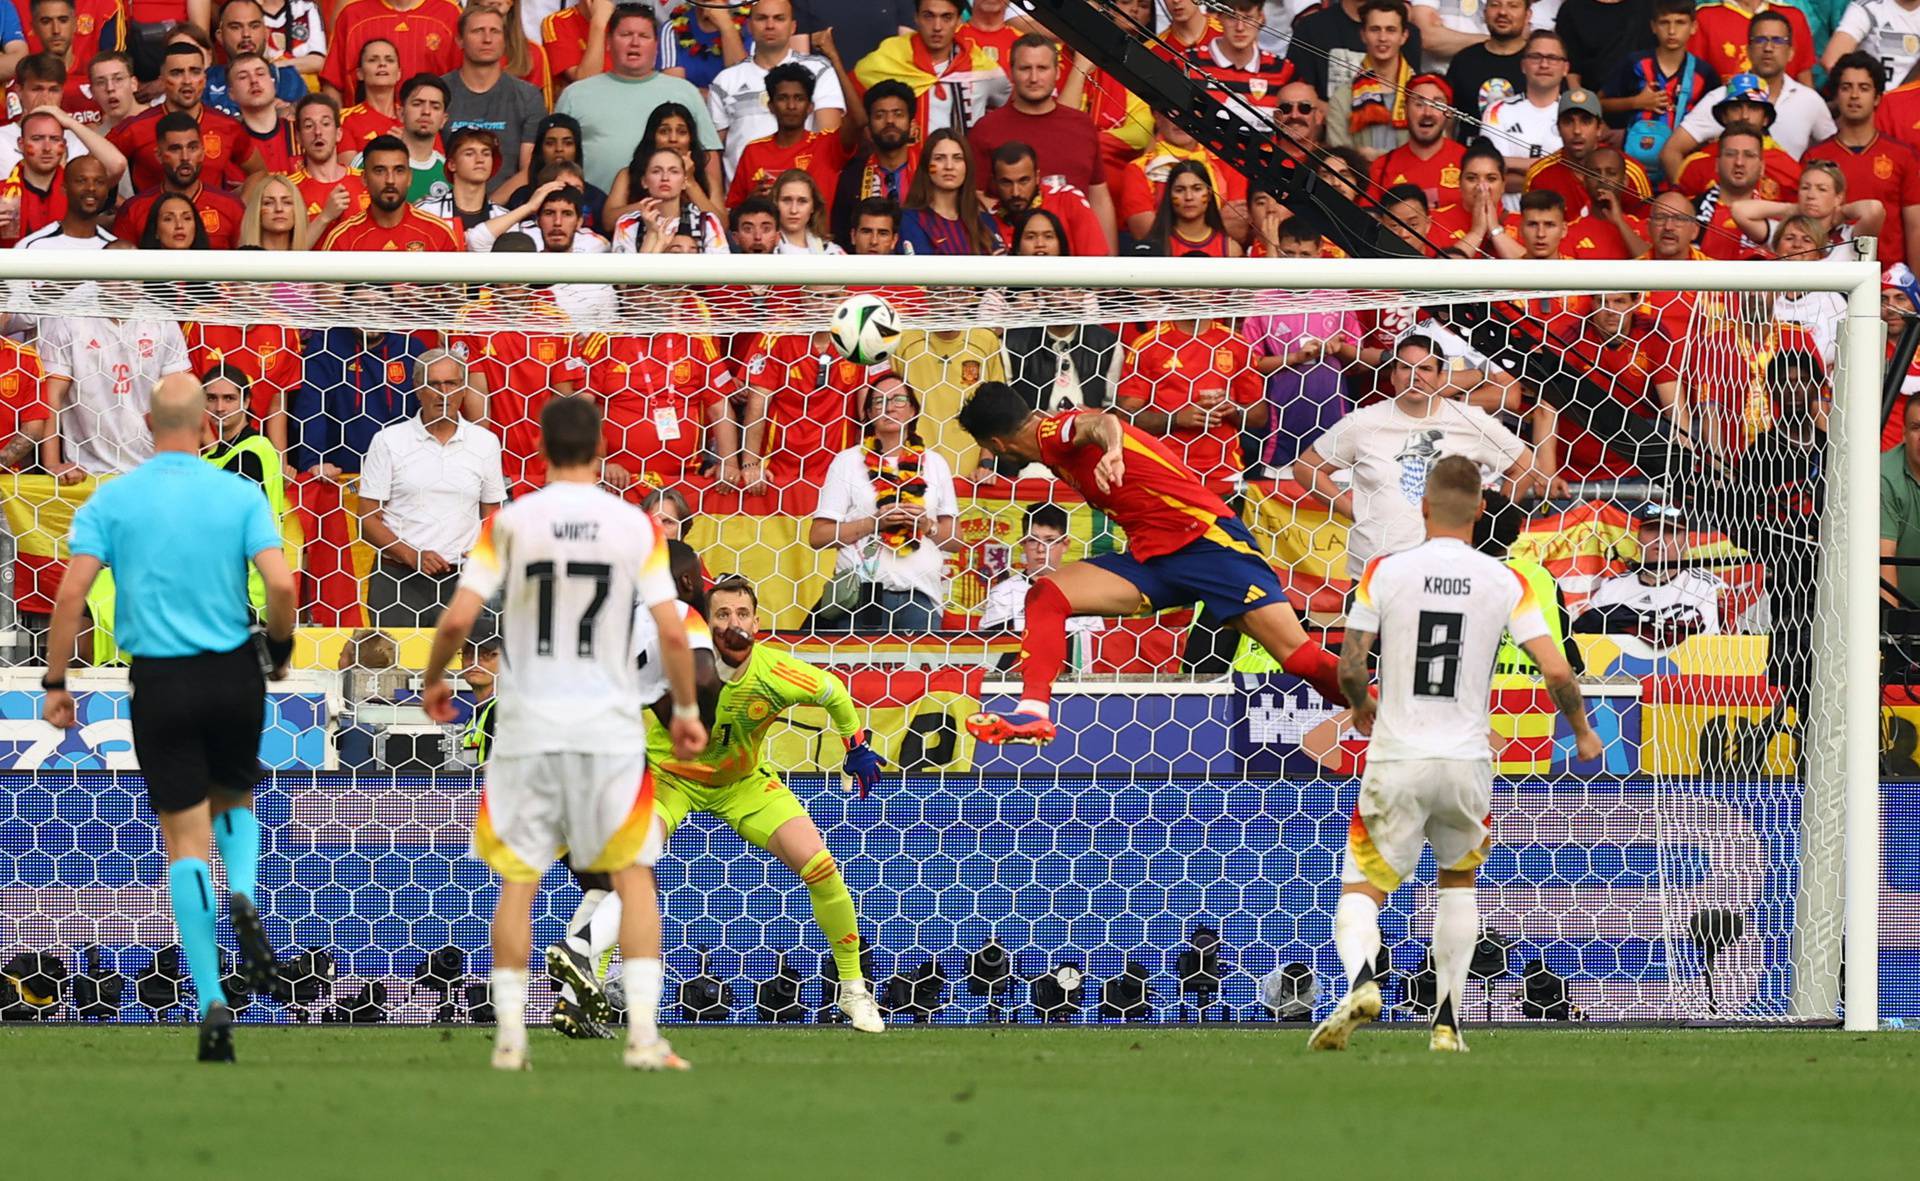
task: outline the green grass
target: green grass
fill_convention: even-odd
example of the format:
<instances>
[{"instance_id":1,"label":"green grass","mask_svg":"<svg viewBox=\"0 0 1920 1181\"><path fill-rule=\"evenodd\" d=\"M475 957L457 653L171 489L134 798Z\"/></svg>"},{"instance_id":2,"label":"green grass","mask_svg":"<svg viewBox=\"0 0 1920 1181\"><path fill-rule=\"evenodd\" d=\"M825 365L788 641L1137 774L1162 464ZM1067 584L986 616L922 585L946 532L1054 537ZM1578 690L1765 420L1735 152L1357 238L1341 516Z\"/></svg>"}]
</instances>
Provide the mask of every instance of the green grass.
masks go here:
<instances>
[{"instance_id":1,"label":"green grass","mask_svg":"<svg viewBox=\"0 0 1920 1181\"><path fill-rule=\"evenodd\" d=\"M0 1156L10 1177L44 1177L81 1168L90 1177L438 1178L650 1178L693 1169L703 1178L917 1178L1146 1177L1281 1177L1334 1168L1337 1176L1534 1177L1914 1177L1920 1173L1920 1036L1809 1031L1471 1031L1471 1056L1430 1056L1422 1033L1364 1030L1346 1055L1307 1055L1302 1031L1273 1029L897 1029L878 1039L835 1030L677 1029L676 1046L697 1064L687 1076L639 1076L620 1069L617 1042L573 1043L536 1031L534 1073L509 1077L486 1069L490 1033L477 1029L240 1028L236 1067L199 1067L188 1028L0 1028Z\"/></svg>"}]
</instances>

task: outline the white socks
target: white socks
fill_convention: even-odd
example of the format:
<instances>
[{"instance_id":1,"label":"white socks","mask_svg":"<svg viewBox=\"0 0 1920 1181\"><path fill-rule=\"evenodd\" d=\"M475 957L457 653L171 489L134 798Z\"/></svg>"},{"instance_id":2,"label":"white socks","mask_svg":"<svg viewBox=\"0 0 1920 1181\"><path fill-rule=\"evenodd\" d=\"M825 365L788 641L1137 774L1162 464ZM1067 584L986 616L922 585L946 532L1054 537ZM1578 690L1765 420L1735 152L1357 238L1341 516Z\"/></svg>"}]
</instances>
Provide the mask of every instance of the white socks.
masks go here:
<instances>
[{"instance_id":1,"label":"white socks","mask_svg":"<svg viewBox=\"0 0 1920 1181\"><path fill-rule=\"evenodd\" d=\"M1381 935L1379 927L1379 906L1371 896L1360 893L1341 893L1334 918L1334 938L1338 954L1350 985L1361 979L1364 970L1368 979L1372 979L1372 968L1381 947Z\"/></svg>"},{"instance_id":2,"label":"white socks","mask_svg":"<svg viewBox=\"0 0 1920 1181\"><path fill-rule=\"evenodd\" d=\"M525 1020L528 980L528 971L523 968L504 968L496 966L492 971L490 982L490 994L497 1022L496 1046L524 1049L527 1043Z\"/></svg>"},{"instance_id":3,"label":"white socks","mask_svg":"<svg viewBox=\"0 0 1920 1181\"><path fill-rule=\"evenodd\" d=\"M1035 716L1045 720L1050 718L1050 703L1022 698L1018 703L1014 712L1017 714Z\"/></svg>"},{"instance_id":4,"label":"white socks","mask_svg":"<svg viewBox=\"0 0 1920 1181\"><path fill-rule=\"evenodd\" d=\"M566 928L566 939L577 951L588 952L588 939L587 930L592 917L604 900L611 896L610 891L598 890L586 890Z\"/></svg>"},{"instance_id":5,"label":"white socks","mask_svg":"<svg viewBox=\"0 0 1920 1181\"><path fill-rule=\"evenodd\" d=\"M589 919L586 940L586 952L598 972L600 958L618 944L623 904L618 894L608 893Z\"/></svg>"},{"instance_id":6,"label":"white socks","mask_svg":"<svg viewBox=\"0 0 1920 1181\"><path fill-rule=\"evenodd\" d=\"M1437 894L1432 940L1432 953L1437 985L1436 1012L1437 1018L1451 1001L1451 1009L1446 1014L1457 1028L1460 1021L1461 996L1479 932L1479 920L1475 888L1441 888Z\"/></svg>"},{"instance_id":7,"label":"white socks","mask_svg":"<svg viewBox=\"0 0 1920 1181\"><path fill-rule=\"evenodd\" d=\"M663 991L664 977L663 961L657 958L629 960L627 964L627 1008L630 1045L646 1045L658 1038L657 1017Z\"/></svg>"}]
</instances>

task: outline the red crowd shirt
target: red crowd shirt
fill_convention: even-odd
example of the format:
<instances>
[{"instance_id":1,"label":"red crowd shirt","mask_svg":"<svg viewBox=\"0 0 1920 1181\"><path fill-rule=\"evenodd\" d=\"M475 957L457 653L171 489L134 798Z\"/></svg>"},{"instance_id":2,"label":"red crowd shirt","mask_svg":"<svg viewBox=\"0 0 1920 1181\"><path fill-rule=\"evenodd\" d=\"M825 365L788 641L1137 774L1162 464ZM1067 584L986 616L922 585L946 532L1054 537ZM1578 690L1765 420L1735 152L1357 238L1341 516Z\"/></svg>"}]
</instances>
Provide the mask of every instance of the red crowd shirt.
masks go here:
<instances>
[{"instance_id":1,"label":"red crowd shirt","mask_svg":"<svg viewBox=\"0 0 1920 1181\"><path fill-rule=\"evenodd\" d=\"M344 158L352 158L358 155L372 139L385 134L399 135L403 124L398 115L389 116L366 104L358 104L342 110L341 129L337 151Z\"/></svg>"},{"instance_id":2,"label":"red crowd shirt","mask_svg":"<svg viewBox=\"0 0 1920 1181\"><path fill-rule=\"evenodd\" d=\"M465 244L444 221L408 205L402 208L400 220L391 229L380 226L374 219L370 208L360 213L344 217L332 227L316 247L322 250L371 251L403 250L437 252L461 252Z\"/></svg>"},{"instance_id":3,"label":"red crowd shirt","mask_svg":"<svg viewBox=\"0 0 1920 1181\"><path fill-rule=\"evenodd\" d=\"M11 441L26 423L49 419L51 415L42 395L42 368L36 349L0 336L0 441Z\"/></svg>"},{"instance_id":4,"label":"red crowd shirt","mask_svg":"<svg viewBox=\"0 0 1920 1181\"><path fill-rule=\"evenodd\" d=\"M462 9L448 0L424 0L413 8L397 10L384 0L350 0L334 15L325 67L320 77L342 94L350 95L361 52L368 41L385 40L396 46L402 79L424 72L440 75L456 70L461 64L457 27Z\"/></svg>"},{"instance_id":5,"label":"red crowd shirt","mask_svg":"<svg viewBox=\"0 0 1920 1181\"><path fill-rule=\"evenodd\" d=\"M1206 167L1211 178L1216 197L1222 205L1247 200L1248 186L1244 177L1204 148L1183 149L1157 140L1127 166L1120 177L1119 190L1115 199L1117 217L1123 224L1138 213L1157 213L1162 187L1167 173L1176 162L1193 159Z\"/></svg>"},{"instance_id":6,"label":"red crowd shirt","mask_svg":"<svg viewBox=\"0 0 1920 1181\"><path fill-rule=\"evenodd\" d=\"M276 121L275 126L265 134L257 133L246 127L246 133L266 163L267 171L284 175L291 174L295 169L300 157L295 141L292 124L283 118Z\"/></svg>"},{"instance_id":7,"label":"red crowd shirt","mask_svg":"<svg viewBox=\"0 0 1920 1181\"><path fill-rule=\"evenodd\" d=\"M1577 259L1624 260L1633 257L1625 238L1612 222L1598 216L1589 215L1575 218L1568 226L1562 246L1563 253ZM1628 214L1625 219L1629 225L1643 240L1647 240L1648 232L1644 220Z\"/></svg>"},{"instance_id":8,"label":"red crowd shirt","mask_svg":"<svg viewBox=\"0 0 1920 1181\"><path fill-rule=\"evenodd\" d=\"M781 148L771 135L750 141L743 150L726 195L726 204L730 209L752 194L762 182L771 183L787 170L798 169L808 172L819 188L823 207L832 206L840 173L849 159L838 131L805 133L792 147Z\"/></svg>"},{"instance_id":9,"label":"red crowd shirt","mask_svg":"<svg viewBox=\"0 0 1920 1181\"><path fill-rule=\"evenodd\" d=\"M1037 175L1044 177L1058 177L1084 192L1108 181L1097 129L1089 116L1076 109L1057 103L1044 115L1028 115L1007 104L984 115L966 134L976 158L976 182L983 191L991 191L993 180L992 156L994 152L1011 141L1025 144L1035 152Z\"/></svg>"},{"instance_id":10,"label":"red crowd shirt","mask_svg":"<svg viewBox=\"0 0 1920 1181\"><path fill-rule=\"evenodd\" d=\"M236 189L246 181L247 173L243 165L253 158L257 150L254 138L240 121L204 105L197 118L201 130L204 155L202 181L213 188ZM132 182L136 190L161 187L165 179L157 148L157 123L167 112L165 106L156 106L128 119L108 133L107 139L127 157Z\"/></svg>"},{"instance_id":11,"label":"red crowd shirt","mask_svg":"<svg viewBox=\"0 0 1920 1181\"><path fill-rule=\"evenodd\" d=\"M1162 440L1098 411L1072 410L1044 416L1037 431L1040 459L1092 506L1116 520L1126 533L1128 554L1143 561L1176 552L1217 526L1211 522L1234 515L1220 496L1207 489ZM1116 484L1102 491L1093 473L1104 453L1099 446L1073 446L1076 431L1098 416L1115 422L1122 435L1124 474Z\"/></svg>"},{"instance_id":12,"label":"red crowd shirt","mask_svg":"<svg viewBox=\"0 0 1920 1181\"><path fill-rule=\"evenodd\" d=\"M1186 66L1204 75L1208 89L1228 108L1250 106L1262 112L1271 111L1278 101L1278 91L1293 78L1296 69L1289 59L1258 49L1250 67L1244 69L1227 63L1217 38L1212 38L1205 46L1187 54Z\"/></svg>"},{"instance_id":13,"label":"red crowd shirt","mask_svg":"<svg viewBox=\"0 0 1920 1181\"><path fill-rule=\"evenodd\" d=\"M541 43L553 78L558 82L563 76L577 69L584 58L586 42L590 28L590 19L581 7L571 5L546 17L541 26ZM603 57L603 70L611 68L610 43Z\"/></svg>"},{"instance_id":14,"label":"red crowd shirt","mask_svg":"<svg viewBox=\"0 0 1920 1181\"><path fill-rule=\"evenodd\" d=\"M608 459L635 472L658 477L631 490L643 496L647 486L663 486L698 476L709 412L737 390L738 382L717 341L705 335L667 333L648 337L593 335L581 346L580 355L586 366L588 387L601 397Z\"/></svg>"},{"instance_id":15,"label":"red crowd shirt","mask_svg":"<svg viewBox=\"0 0 1920 1181\"><path fill-rule=\"evenodd\" d=\"M344 187L349 195L348 209L341 216L346 217L362 212L368 207L369 199L360 170L350 168L342 179L335 181L322 181L312 178L302 169L297 169L288 176L300 193L310 219L318 217L334 189Z\"/></svg>"},{"instance_id":16,"label":"red crowd shirt","mask_svg":"<svg viewBox=\"0 0 1920 1181\"><path fill-rule=\"evenodd\" d=\"M1372 179L1383 189L1402 184L1416 184L1425 192L1431 210L1458 203L1460 199L1459 185L1465 146L1453 138L1444 138L1431 157L1423 159L1415 152L1411 142L1396 148L1375 160L1371 168Z\"/></svg>"},{"instance_id":17,"label":"red crowd shirt","mask_svg":"<svg viewBox=\"0 0 1920 1181\"><path fill-rule=\"evenodd\" d=\"M13 246L19 239L64 218L67 208L64 186L64 165L57 167L46 190L36 189L25 175L24 164L19 164L0 185L0 194L19 201L18 234L13 238L0 238L0 248Z\"/></svg>"},{"instance_id":18,"label":"red crowd shirt","mask_svg":"<svg viewBox=\"0 0 1920 1181\"><path fill-rule=\"evenodd\" d=\"M85 66L96 51L125 49L125 25L122 0L76 0L73 30L76 66L84 77ZM12 0L21 23L29 53L41 53L45 47L35 32L31 9L31 0ZM115 34L101 44L100 35L111 27Z\"/></svg>"},{"instance_id":19,"label":"red crowd shirt","mask_svg":"<svg viewBox=\"0 0 1920 1181\"><path fill-rule=\"evenodd\" d=\"M1888 91L1882 96L1876 109L1875 126L1880 131L1920 153L1920 82L1911 82Z\"/></svg>"},{"instance_id":20,"label":"red crowd shirt","mask_svg":"<svg viewBox=\"0 0 1920 1181\"><path fill-rule=\"evenodd\" d=\"M1661 414L1656 386L1678 380L1670 365L1671 341L1651 331L1648 324L1632 324L1625 339L1601 342L1583 332L1566 346L1571 353L1593 367L1592 378L1628 410L1644 418L1657 419ZM1628 458L1611 450L1601 438L1590 433L1571 414L1559 414L1556 419L1563 477L1569 480L1615 479L1643 475Z\"/></svg>"},{"instance_id":21,"label":"red crowd shirt","mask_svg":"<svg viewBox=\"0 0 1920 1181\"><path fill-rule=\"evenodd\" d=\"M1565 160L1562 151L1556 151L1534 164L1526 175L1525 192L1552 191L1562 195L1569 219L1578 218L1589 211L1591 200L1580 173ZM1626 191L1620 194L1623 212L1634 213L1652 194L1652 186L1644 169L1638 162L1628 159L1623 184Z\"/></svg>"},{"instance_id":22,"label":"red crowd shirt","mask_svg":"<svg viewBox=\"0 0 1920 1181\"><path fill-rule=\"evenodd\" d=\"M1790 201L1796 199L1801 169L1800 162L1770 142L1763 150L1763 174L1753 194L1756 198L1773 201ZM1697 201L1712 187L1717 184L1716 157L1708 152L1702 151L1690 155L1683 164L1681 173L1673 186Z\"/></svg>"},{"instance_id":23,"label":"red crowd shirt","mask_svg":"<svg viewBox=\"0 0 1920 1181\"><path fill-rule=\"evenodd\" d=\"M962 32L969 37L1005 72L1011 73L1011 56L1013 43L1022 34L1012 26L1003 23L999 29L991 31L981 30L970 21L962 26Z\"/></svg>"},{"instance_id":24,"label":"red crowd shirt","mask_svg":"<svg viewBox=\"0 0 1920 1181\"><path fill-rule=\"evenodd\" d=\"M867 388L867 368L841 358L827 345L806 334L763 334L749 346L744 358L746 384L768 393L764 446L765 474L775 486L788 486L800 481L818 488L834 456L857 442L860 434L854 416L856 395Z\"/></svg>"},{"instance_id":25,"label":"red crowd shirt","mask_svg":"<svg viewBox=\"0 0 1920 1181\"><path fill-rule=\"evenodd\" d=\"M253 427L259 428L270 413L282 406L284 397L303 382L304 366L299 330L282 324L260 323L244 326L189 322L181 325L194 372L201 373L217 363L233 364L251 378L249 409Z\"/></svg>"},{"instance_id":26,"label":"red crowd shirt","mask_svg":"<svg viewBox=\"0 0 1920 1181\"><path fill-rule=\"evenodd\" d=\"M1265 380L1252 368L1250 345L1236 331L1217 321L1206 322L1197 329L1184 322L1159 323L1129 343L1115 396L1139 399L1152 409L1170 414L1200 402L1203 395L1223 393L1237 406L1255 405L1264 397ZM1245 468L1239 445L1239 429L1228 422L1201 432L1180 427L1163 439L1165 447L1216 494L1231 489L1233 479Z\"/></svg>"},{"instance_id":27,"label":"red crowd shirt","mask_svg":"<svg viewBox=\"0 0 1920 1181\"><path fill-rule=\"evenodd\" d=\"M237 245L237 239L245 208L241 201L227 193L202 183L197 192L189 196L206 230L210 249L231 249ZM112 225L112 232L116 237L137 241L145 229L151 208L167 190L155 187L142 192L123 204Z\"/></svg>"},{"instance_id":28,"label":"red crowd shirt","mask_svg":"<svg viewBox=\"0 0 1920 1181\"><path fill-rule=\"evenodd\" d=\"M1907 261L1901 212L1903 207L1920 204L1920 155L1905 144L1880 133L1872 141L1858 149L1846 147L1835 138L1813 146L1803 156L1802 163L1825 160L1837 165L1847 181L1846 200L1874 199L1883 202L1887 215L1879 232L1879 260L1883 266Z\"/></svg>"},{"instance_id":29,"label":"red crowd shirt","mask_svg":"<svg viewBox=\"0 0 1920 1181\"><path fill-rule=\"evenodd\" d=\"M1052 178L1040 181L1029 208L1043 209L1055 215L1061 222L1066 234L1065 247L1073 257L1102 256L1111 254L1105 230L1083 193ZM1003 239L1010 252L1015 246L1013 224L1017 216L1003 215L996 218Z\"/></svg>"},{"instance_id":30,"label":"red crowd shirt","mask_svg":"<svg viewBox=\"0 0 1920 1181\"><path fill-rule=\"evenodd\" d=\"M1805 14L1790 5L1761 2L1749 9L1729 0L1701 6L1696 9L1696 30L1687 45L1688 49L1712 67L1723 80L1752 69L1747 50L1749 25L1753 16L1766 12L1776 12L1790 23L1793 42L1793 52L1787 66L1787 74L1797 76L1815 65L1815 40Z\"/></svg>"},{"instance_id":31,"label":"red crowd shirt","mask_svg":"<svg viewBox=\"0 0 1920 1181\"><path fill-rule=\"evenodd\" d=\"M586 376L572 337L567 334L499 331L455 336L451 347L487 380L489 424L502 441L503 472L511 495L521 495L546 483L545 465L540 456L540 415L558 382L571 382L577 390ZM556 307L551 314L557 325L564 322L566 317Z\"/></svg>"}]
</instances>

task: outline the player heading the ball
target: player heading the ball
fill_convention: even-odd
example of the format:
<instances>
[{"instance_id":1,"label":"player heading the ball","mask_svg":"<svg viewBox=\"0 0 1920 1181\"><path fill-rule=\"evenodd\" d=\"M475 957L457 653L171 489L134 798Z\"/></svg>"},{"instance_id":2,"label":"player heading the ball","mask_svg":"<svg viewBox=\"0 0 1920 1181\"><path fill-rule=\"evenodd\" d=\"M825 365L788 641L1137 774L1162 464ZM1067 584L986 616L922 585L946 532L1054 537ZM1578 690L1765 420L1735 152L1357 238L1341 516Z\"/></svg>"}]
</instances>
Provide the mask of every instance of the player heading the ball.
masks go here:
<instances>
[{"instance_id":1,"label":"player heading the ball","mask_svg":"<svg viewBox=\"0 0 1920 1181\"><path fill-rule=\"evenodd\" d=\"M1480 929L1474 878L1490 847L1492 752L1488 742L1492 668L1507 633L1537 664L1554 704L1572 727L1580 759L1594 759L1602 751L1573 672L1549 630L1529 582L1516 571L1471 547L1474 525L1485 507L1479 466L1465 456L1447 456L1428 472L1422 508L1428 540L1410 549L1370 561L1356 589L1338 665L1341 684L1354 705L1353 725L1371 738L1344 862L1333 935L1350 987L1344 998L1309 1037L1312 1050L1344 1050L1354 1029L1380 1014L1381 996L1374 969L1381 946L1378 909L1417 864L1424 845L1431 844L1439 867L1432 945L1437 990L1429 1047L1437 1051L1465 1051L1457 1008ZM1367 694L1367 660L1379 638L1379 700Z\"/></svg>"},{"instance_id":2,"label":"player heading the ball","mask_svg":"<svg viewBox=\"0 0 1920 1181\"><path fill-rule=\"evenodd\" d=\"M1043 744L1057 733L1049 715L1052 686L1066 665L1068 618L1080 615L1127 616L1202 602L1227 625L1257 640L1292 674L1308 681L1329 701L1345 706L1333 655L1308 635L1245 523L1157 439L1106 411L1078 410L1042 414L1005 382L983 382L959 413L959 423L989 453L1001 459L1044 463L1091 505L1116 520L1126 532L1128 550L1074 562L1036 581L1026 597L1026 629L1021 654L1022 698L1013 714L976 713L967 729L983 743Z\"/></svg>"},{"instance_id":3,"label":"player heading the ball","mask_svg":"<svg viewBox=\"0 0 1920 1181\"><path fill-rule=\"evenodd\" d=\"M563 847L576 869L607 873L623 903L620 949L641 986L629 989L627 1066L642 1070L687 1069L656 1028L663 976L659 903L652 868L663 848L644 720L643 677L635 657L632 603L645 603L655 624L673 708L668 727L672 752L687 759L705 749L707 738L696 699L694 666L663 536L646 513L598 487L604 445L599 411L588 398L553 398L541 412L541 450L549 468L549 485L500 509L481 529L454 598L439 620L424 677L423 706L436 721L453 721L452 691L444 672L485 605L503 587L503 671L499 684L495 742L474 827L473 851L503 879L492 925L492 996L498 1023L492 1063L497 1070L528 1067L525 1015L531 943L531 904L543 873Z\"/></svg>"}]
</instances>

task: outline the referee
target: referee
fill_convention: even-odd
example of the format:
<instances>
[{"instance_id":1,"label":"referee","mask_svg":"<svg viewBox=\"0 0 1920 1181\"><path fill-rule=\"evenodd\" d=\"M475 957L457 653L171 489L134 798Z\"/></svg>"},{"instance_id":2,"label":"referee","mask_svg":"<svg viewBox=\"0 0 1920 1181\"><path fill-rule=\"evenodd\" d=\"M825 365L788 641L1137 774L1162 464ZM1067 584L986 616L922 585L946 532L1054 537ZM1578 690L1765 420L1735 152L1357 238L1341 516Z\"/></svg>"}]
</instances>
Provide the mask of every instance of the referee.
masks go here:
<instances>
[{"instance_id":1,"label":"referee","mask_svg":"<svg viewBox=\"0 0 1920 1181\"><path fill-rule=\"evenodd\" d=\"M270 984L278 965L253 901L261 840L251 795L263 774L257 755L265 714L265 664L282 677L292 649L296 589L275 520L259 484L210 465L200 457L207 398L198 379L177 373L154 387L150 417L156 454L134 471L102 485L74 516L68 563L51 622L43 718L62 730L75 724L75 704L65 680L88 590L104 567L113 567L118 588L117 639L130 656L131 719L136 755L170 861L167 876L174 917L199 1004L199 1060L232 1062L231 1015L220 977L209 845L217 845L231 891L229 912L241 951L242 974L256 991ZM249 563L266 583L265 658L250 629Z\"/></svg>"}]
</instances>

